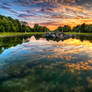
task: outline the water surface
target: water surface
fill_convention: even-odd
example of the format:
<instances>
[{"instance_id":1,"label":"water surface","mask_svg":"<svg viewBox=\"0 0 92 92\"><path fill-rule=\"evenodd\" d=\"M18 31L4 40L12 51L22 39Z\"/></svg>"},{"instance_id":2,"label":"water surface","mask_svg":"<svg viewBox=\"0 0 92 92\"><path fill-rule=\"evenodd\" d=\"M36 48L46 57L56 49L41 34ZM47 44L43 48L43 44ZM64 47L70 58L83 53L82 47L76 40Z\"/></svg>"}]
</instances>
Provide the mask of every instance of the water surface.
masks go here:
<instances>
[{"instance_id":1,"label":"water surface","mask_svg":"<svg viewBox=\"0 0 92 92\"><path fill-rule=\"evenodd\" d=\"M0 88L1 92L92 92L92 42L92 37L90 36L81 36L77 35L75 39L69 39L62 41L59 39L46 39L45 36L41 35L35 35L33 36L13 37L0 38L0 84Z\"/></svg>"}]
</instances>

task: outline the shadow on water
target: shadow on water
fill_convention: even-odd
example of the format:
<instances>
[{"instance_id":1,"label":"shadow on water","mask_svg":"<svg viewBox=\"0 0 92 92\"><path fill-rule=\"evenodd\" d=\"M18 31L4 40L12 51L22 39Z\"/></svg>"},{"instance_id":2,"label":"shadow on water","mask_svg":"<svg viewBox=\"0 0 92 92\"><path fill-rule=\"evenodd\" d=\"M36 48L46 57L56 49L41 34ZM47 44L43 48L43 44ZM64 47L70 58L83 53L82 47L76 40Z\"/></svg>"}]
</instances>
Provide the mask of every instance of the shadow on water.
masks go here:
<instances>
[{"instance_id":1,"label":"shadow on water","mask_svg":"<svg viewBox=\"0 0 92 92\"><path fill-rule=\"evenodd\" d=\"M0 49L1 55L0 59L3 58L0 61L0 92L92 92L92 66L91 47L92 37L90 36L82 36L76 35L76 38L78 39L71 39L63 41L60 41L60 39L47 39L46 40L45 35L33 35L36 37L33 37L31 38L32 34L31 36L11 37L0 38ZM89 46L87 48L86 45L87 45L86 42L82 42L80 41L84 41L87 40L91 42L87 42ZM5 65L4 66L2 69L1 66ZM30 37L30 43L28 39L29 39ZM6 54L5 53L8 53L8 55ZM33 38L33 42L32 39L32 38ZM75 43L77 42L78 44ZM10 48L13 47L15 48ZM5 50L6 52L4 53ZM74 44L73 42L74 40Z\"/></svg>"},{"instance_id":2,"label":"shadow on water","mask_svg":"<svg viewBox=\"0 0 92 92\"><path fill-rule=\"evenodd\" d=\"M91 42L92 42L92 35L76 35L76 38L81 40L82 41L87 40Z\"/></svg>"}]
</instances>

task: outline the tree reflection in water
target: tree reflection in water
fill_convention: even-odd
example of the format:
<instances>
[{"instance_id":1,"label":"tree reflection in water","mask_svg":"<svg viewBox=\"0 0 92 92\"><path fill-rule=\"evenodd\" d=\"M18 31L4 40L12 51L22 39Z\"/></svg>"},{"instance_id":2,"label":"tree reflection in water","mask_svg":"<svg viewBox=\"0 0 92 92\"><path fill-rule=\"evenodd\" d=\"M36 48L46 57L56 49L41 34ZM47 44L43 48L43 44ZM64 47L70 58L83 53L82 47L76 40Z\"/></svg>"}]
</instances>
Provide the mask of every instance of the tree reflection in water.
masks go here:
<instances>
[{"instance_id":1,"label":"tree reflection in water","mask_svg":"<svg viewBox=\"0 0 92 92\"><path fill-rule=\"evenodd\" d=\"M54 40L56 41L53 41L53 39L48 39L48 41L45 39L39 39L41 38L45 38L45 36L41 35L35 35L36 40L32 41L32 39L30 39L30 42L25 42L29 40L29 36L27 37L18 37L4 38L0 38L1 48L1 52L11 47L15 46L15 51L16 49L16 45L21 44L19 45L25 47L19 51L23 52L22 51L26 53L22 54L25 56L21 56L21 53L19 53L20 58L19 56L16 60L18 61L14 63L10 60L15 60L13 59L8 59L13 63L10 63L6 66L5 66L3 70L0 70L0 81L1 79L0 86L0 91L3 92L92 92L92 73L91 75L92 69L92 45L91 40L89 41L85 41L85 37L82 37L82 41L79 40L81 40L78 36L77 38L79 39L70 39L63 41L62 41L55 39ZM26 43L22 44L24 40L24 42ZM15 57L13 54L13 58ZM1 75L2 73L3 77Z\"/></svg>"},{"instance_id":2,"label":"tree reflection in water","mask_svg":"<svg viewBox=\"0 0 92 92\"><path fill-rule=\"evenodd\" d=\"M14 47L19 44L23 44L21 43L28 41L26 40L32 36L32 35L27 36L29 35L26 36L25 34L24 36L20 36L12 37L6 37L0 38L0 53L1 53L6 49L11 48L9 47ZM41 37L45 37L45 36L38 34L40 35L34 35L36 39L40 39Z\"/></svg>"}]
</instances>

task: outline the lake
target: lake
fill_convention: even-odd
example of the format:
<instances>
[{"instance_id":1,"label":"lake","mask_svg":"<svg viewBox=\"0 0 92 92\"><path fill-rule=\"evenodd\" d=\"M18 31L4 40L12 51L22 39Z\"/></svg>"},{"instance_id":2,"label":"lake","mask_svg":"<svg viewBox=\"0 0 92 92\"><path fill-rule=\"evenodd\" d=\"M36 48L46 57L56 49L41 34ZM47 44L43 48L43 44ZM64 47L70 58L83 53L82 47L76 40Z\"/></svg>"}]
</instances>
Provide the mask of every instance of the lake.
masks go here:
<instances>
[{"instance_id":1,"label":"lake","mask_svg":"<svg viewBox=\"0 0 92 92\"><path fill-rule=\"evenodd\" d=\"M92 36L80 35L76 35L76 38L72 39L72 38L65 40L61 41L60 39L47 39L46 40L45 35L28 35L30 36L10 37L6 37L0 38L0 92L92 92Z\"/></svg>"}]
</instances>

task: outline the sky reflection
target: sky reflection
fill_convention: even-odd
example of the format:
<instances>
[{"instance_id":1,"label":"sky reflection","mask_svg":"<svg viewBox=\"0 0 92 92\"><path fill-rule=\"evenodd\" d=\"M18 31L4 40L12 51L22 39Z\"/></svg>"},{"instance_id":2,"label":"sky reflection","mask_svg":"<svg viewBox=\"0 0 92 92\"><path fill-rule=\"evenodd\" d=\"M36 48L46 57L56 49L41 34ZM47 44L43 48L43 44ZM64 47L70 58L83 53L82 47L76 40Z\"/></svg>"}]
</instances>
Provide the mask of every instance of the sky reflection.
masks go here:
<instances>
[{"instance_id":1,"label":"sky reflection","mask_svg":"<svg viewBox=\"0 0 92 92\"><path fill-rule=\"evenodd\" d=\"M66 67L78 70L80 71L82 69L86 70L90 70L92 69L90 63L91 65L92 57L92 43L88 41L83 41L83 42L77 39L70 39L62 41L56 42L57 41L48 40L50 41L45 40L47 39L41 38L38 40L37 41L33 35L32 37L28 39L30 41L25 43L24 43L20 45L18 45L15 47L10 48L4 51L0 56L0 66L8 64L10 64L18 62L25 62L26 60L26 64L28 62L33 62L33 61L38 59L38 63L39 62L41 58L42 59L47 58L48 60L50 59L55 60L60 63L64 62L66 63L65 67Z\"/></svg>"},{"instance_id":2,"label":"sky reflection","mask_svg":"<svg viewBox=\"0 0 92 92\"><path fill-rule=\"evenodd\" d=\"M39 87L43 87L43 85L42 83L46 83L44 90L47 87L55 86L57 90L61 89L66 90L75 90L72 92L86 92L83 90L92 90L92 48L92 44L91 42L86 40L82 41L81 41L78 39L69 39L62 41L57 42L57 41L50 40L48 41L44 38L40 38L37 40L36 41L35 36L32 36L25 42L14 47L11 47L3 51L0 55L0 82L3 82L4 89L7 85L8 90L11 90L8 88L17 87L16 85L21 88L21 87L25 87L23 90L27 87L27 89L31 85L33 85L31 89L34 89L34 85L36 86L41 84L42 86L37 86ZM29 85L29 82L30 83L32 84ZM57 91L59 92L61 92L62 91ZM56 87L61 87L59 88Z\"/></svg>"}]
</instances>

